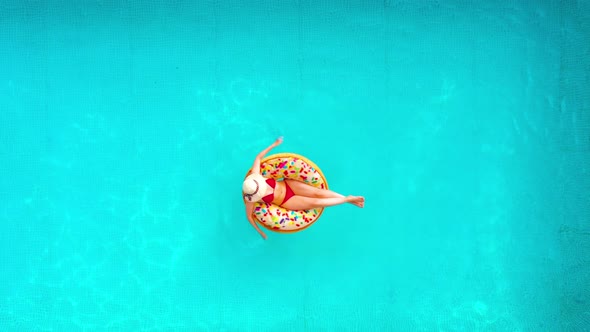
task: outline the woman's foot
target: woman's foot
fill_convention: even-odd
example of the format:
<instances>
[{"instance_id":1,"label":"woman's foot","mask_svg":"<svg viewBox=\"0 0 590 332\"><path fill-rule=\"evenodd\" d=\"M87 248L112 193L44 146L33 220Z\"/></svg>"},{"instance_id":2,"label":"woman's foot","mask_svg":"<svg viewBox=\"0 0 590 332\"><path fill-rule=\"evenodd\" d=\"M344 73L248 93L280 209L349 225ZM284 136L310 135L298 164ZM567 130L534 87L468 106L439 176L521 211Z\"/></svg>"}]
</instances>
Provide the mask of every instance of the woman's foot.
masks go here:
<instances>
[{"instance_id":1,"label":"woman's foot","mask_svg":"<svg viewBox=\"0 0 590 332\"><path fill-rule=\"evenodd\" d=\"M355 196L349 195L348 197L347 195L348 202L355 205L356 206L362 208L364 207L365 199L364 197L360 196Z\"/></svg>"}]
</instances>

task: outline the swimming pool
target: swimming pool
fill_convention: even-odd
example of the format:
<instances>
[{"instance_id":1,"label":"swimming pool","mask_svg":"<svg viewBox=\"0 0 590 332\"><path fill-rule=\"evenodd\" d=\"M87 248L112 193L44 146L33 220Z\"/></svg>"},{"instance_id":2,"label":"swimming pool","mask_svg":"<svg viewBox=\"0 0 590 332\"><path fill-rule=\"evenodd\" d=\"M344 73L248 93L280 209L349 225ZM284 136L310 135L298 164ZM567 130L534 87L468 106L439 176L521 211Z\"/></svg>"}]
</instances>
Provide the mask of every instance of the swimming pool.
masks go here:
<instances>
[{"instance_id":1,"label":"swimming pool","mask_svg":"<svg viewBox=\"0 0 590 332\"><path fill-rule=\"evenodd\" d=\"M588 85L590 32L588 2L550 1L481 4L465 1L327 1L238 1L22 2L14 1L0 5L0 202L0 330L7 331L585 331L590 325L589 223L590 98ZM242 180L255 155L282 134L286 140L275 152L301 153L321 167L333 191L366 196L366 207L342 206L328 208L317 223L299 234L273 234L264 242L246 220L240 194Z\"/></svg>"}]
</instances>

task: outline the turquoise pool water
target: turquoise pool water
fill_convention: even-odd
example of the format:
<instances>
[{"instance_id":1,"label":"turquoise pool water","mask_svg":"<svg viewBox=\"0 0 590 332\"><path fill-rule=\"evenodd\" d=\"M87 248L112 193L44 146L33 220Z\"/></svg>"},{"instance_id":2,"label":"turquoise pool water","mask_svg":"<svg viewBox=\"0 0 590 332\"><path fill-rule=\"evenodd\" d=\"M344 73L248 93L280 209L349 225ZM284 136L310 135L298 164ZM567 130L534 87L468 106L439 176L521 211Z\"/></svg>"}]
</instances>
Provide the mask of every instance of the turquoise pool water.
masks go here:
<instances>
[{"instance_id":1,"label":"turquoise pool water","mask_svg":"<svg viewBox=\"0 0 590 332\"><path fill-rule=\"evenodd\" d=\"M590 114L589 109L590 35L588 2L559 1L515 2L425 1L378 1L166 1L7 1L0 7L0 331L589 331L590 241ZM274 151L304 154L322 168L333 191L366 196L366 207L342 206L328 208L317 223L299 234L269 234L264 242L246 220L240 194L242 180L255 155L282 134L286 141Z\"/></svg>"}]
</instances>

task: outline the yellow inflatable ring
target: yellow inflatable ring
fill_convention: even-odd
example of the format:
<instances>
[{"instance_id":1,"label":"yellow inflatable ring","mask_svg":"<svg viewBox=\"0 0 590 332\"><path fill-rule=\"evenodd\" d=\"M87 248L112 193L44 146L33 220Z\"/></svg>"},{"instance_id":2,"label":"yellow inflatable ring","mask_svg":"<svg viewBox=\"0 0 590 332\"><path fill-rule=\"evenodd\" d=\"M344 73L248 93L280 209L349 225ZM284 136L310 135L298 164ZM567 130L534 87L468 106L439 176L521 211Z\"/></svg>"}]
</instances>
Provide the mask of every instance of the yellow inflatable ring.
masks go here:
<instances>
[{"instance_id":1,"label":"yellow inflatable ring","mask_svg":"<svg viewBox=\"0 0 590 332\"><path fill-rule=\"evenodd\" d=\"M322 172L313 162L302 156L291 153L282 153L269 156L261 160L260 171L263 176L267 178L273 178L278 181L286 179L292 179L304 182L318 188L324 189L328 189L328 184ZM300 231L310 226L320 218L324 208L319 208L298 211L285 209L276 205L261 201L255 203L253 216L257 222L269 230L277 232L287 233ZM246 175L246 178L251 172L251 168Z\"/></svg>"}]
</instances>

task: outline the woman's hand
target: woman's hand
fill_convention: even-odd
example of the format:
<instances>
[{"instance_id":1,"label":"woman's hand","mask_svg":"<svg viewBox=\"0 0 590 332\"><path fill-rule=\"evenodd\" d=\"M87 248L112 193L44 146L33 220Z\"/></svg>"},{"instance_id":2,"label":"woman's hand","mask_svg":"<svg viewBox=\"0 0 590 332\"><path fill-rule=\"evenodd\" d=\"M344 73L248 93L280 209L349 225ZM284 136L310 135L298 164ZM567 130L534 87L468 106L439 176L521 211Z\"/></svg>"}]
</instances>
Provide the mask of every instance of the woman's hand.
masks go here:
<instances>
[{"instance_id":1,"label":"woman's hand","mask_svg":"<svg viewBox=\"0 0 590 332\"><path fill-rule=\"evenodd\" d=\"M254 173L258 173L260 172L259 165L260 167L260 162L269 151L283 142L283 138L281 135L280 137L276 139L274 143L258 154L256 158L252 167L252 172Z\"/></svg>"},{"instance_id":2,"label":"woman's hand","mask_svg":"<svg viewBox=\"0 0 590 332\"><path fill-rule=\"evenodd\" d=\"M265 240L267 239L267 235L259 228L256 222L252 216L252 210L254 206L254 204L250 203L246 203L246 212L247 218L250 223L263 238Z\"/></svg>"}]
</instances>

